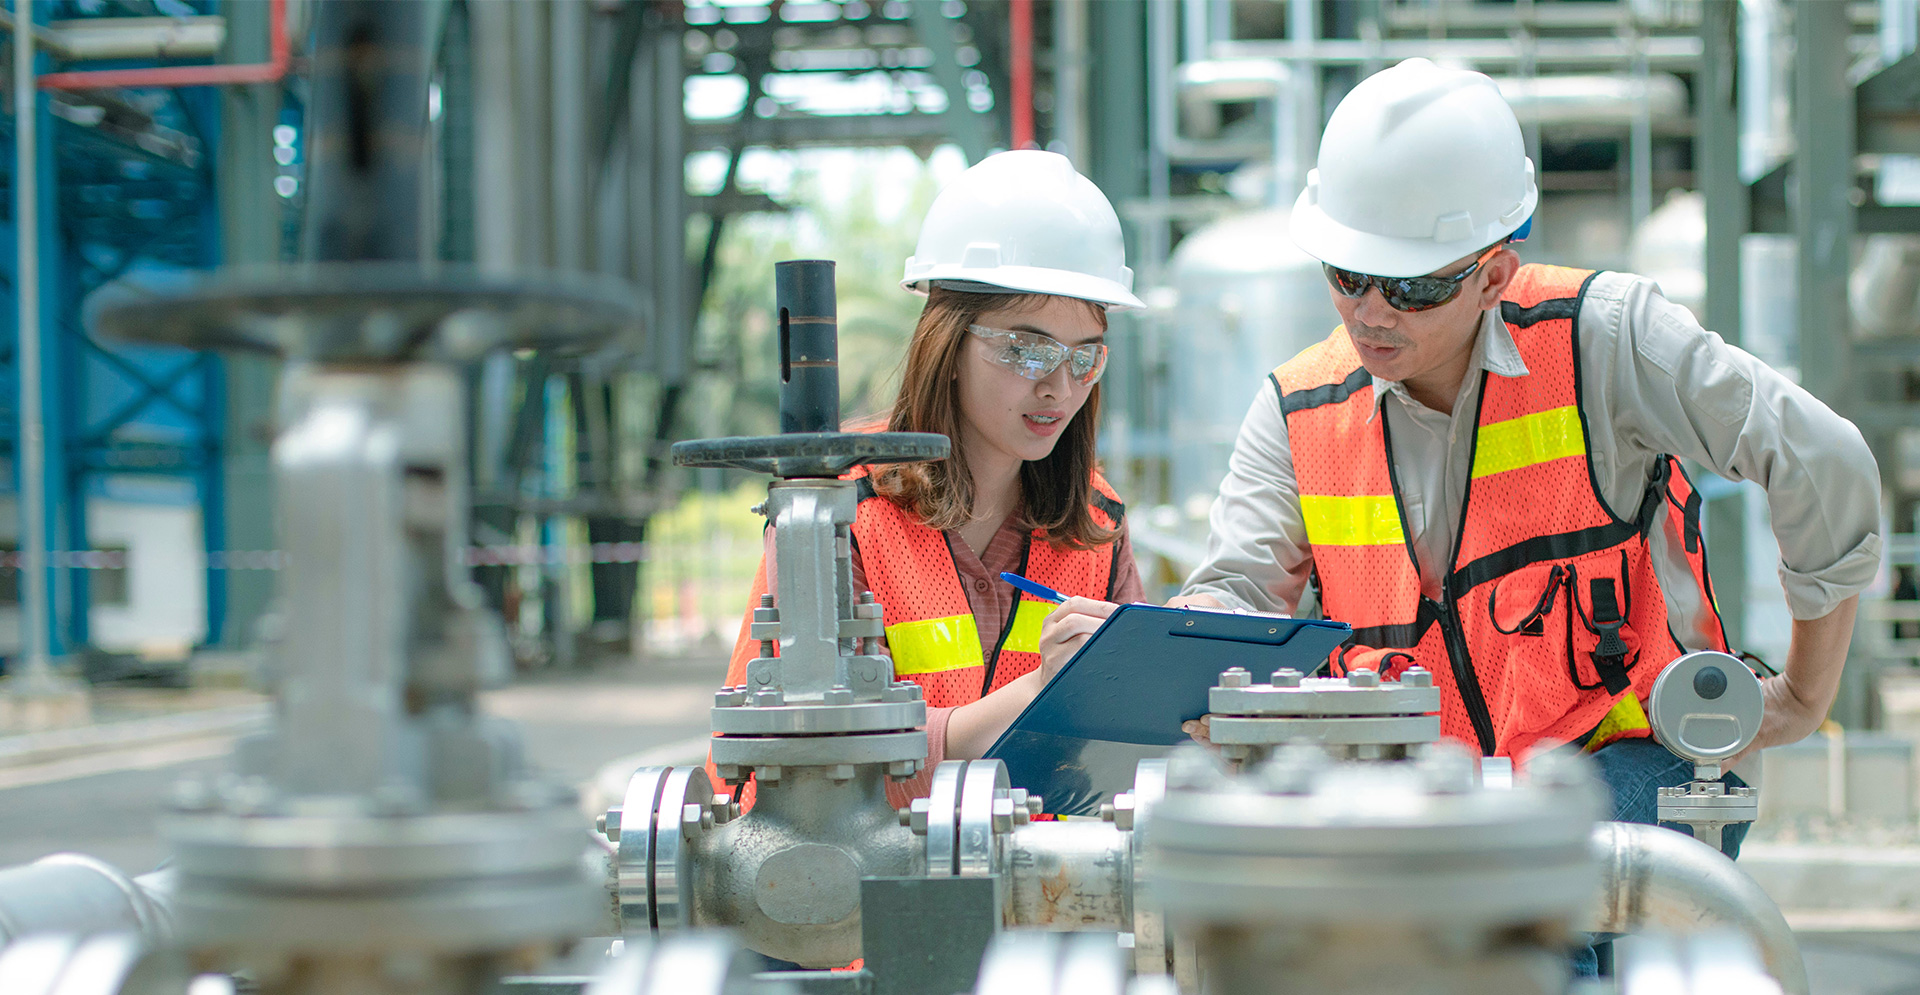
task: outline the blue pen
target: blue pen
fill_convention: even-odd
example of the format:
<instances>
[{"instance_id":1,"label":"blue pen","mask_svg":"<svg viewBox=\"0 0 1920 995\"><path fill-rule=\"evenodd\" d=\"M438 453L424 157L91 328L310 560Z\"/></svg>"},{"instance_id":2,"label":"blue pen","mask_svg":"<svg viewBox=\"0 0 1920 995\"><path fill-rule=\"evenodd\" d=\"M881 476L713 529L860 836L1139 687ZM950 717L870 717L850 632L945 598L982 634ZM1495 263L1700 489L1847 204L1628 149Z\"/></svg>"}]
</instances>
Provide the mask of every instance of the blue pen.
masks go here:
<instances>
[{"instance_id":1,"label":"blue pen","mask_svg":"<svg viewBox=\"0 0 1920 995\"><path fill-rule=\"evenodd\" d=\"M1056 591L1020 575L1010 572L1003 572L999 575L1001 580L1024 592L1045 600L1057 603L1063 603L1068 598Z\"/></svg>"}]
</instances>

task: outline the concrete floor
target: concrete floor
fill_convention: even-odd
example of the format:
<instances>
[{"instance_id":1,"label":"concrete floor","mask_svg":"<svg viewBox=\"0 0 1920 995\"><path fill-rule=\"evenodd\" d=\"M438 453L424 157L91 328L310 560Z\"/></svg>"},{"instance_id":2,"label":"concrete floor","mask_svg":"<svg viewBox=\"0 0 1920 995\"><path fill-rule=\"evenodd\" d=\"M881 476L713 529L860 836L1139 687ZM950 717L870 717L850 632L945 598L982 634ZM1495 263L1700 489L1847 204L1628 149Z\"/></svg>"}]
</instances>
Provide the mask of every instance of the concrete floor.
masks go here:
<instances>
[{"instance_id":1,"label":"concrete floor","mask_svg":"<svg viewBox=\"0 0 1920 995\"><path fill-rule=\"evenodd\" d=\"M723 660L702 658L663 661L568 676L538 676L486 695L485 709L519 725L530 761L591 796L595 776L612 761L649 753L649 762L674 762L665 755L697 754L708 727L707 710L725 667ZM97 856L135 874L151 869L165 856L153 828L173 782L183 775L224 771L227 742L200 740L173 747L147 747L101 758L70 778L0 789L0 866L32 860L53 852L76 851ZM1804 931L1800 938L1816 995L1920 995L1920 930Z\"/></svg>"},{"instance_id":2,"label":"concrete floor","mask_svg":"<svg viewBox=\"0 0 1920 995\"><path fill-rule=\"evenodd\" d=\"M486 694L485 710L518 723L529 761L569 784L586 785L607 762L704 736L713 692L724 674L723 659L666 661L565 677L537 677ZM154 829L173 783L188 774L216 774L227 769L226 753L231 740L198 740L174 745L139 748L93 758L78 775L54 781L0 789L0 867L31 860L53 852L71 851L92 854L136 875L153 868L165 855Z\"/></svg>"}]
</instances>

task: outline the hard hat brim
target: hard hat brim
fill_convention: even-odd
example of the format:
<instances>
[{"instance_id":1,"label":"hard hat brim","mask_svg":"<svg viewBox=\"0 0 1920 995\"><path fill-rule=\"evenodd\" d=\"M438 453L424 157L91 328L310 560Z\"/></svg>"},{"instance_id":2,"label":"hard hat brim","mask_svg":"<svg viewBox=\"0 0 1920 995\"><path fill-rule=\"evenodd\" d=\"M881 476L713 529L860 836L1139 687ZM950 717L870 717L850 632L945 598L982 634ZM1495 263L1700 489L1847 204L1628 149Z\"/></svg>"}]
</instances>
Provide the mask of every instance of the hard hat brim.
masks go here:
<instances>
[{"instance_id":1,"label":"hard hat brim","mask_svg":"<svg viewBox=\"0 0 1920 995\"><path fill-rule=\"evenodd\" d=\"M995 288L1009 292L1042 294L1075 298L1102 305L1109 310L1145 309L1145 304L1126 287L1116 281L1077 272L1039 267L999 266L988 269L970 269L959 266L934 266L913 279L902 281L902 288L924 296L934 284L948 282L976 287Z\"/></svg>"},{"instance_id":2,"label":"hard hat brim","mask_svg":"<svg viewBox=\"0 0 1920 995\"><path fill-rule=\"evenodd\" d=\"M1427 239L1406 239L1363 232L1335 221L1303 191L1290 217L1289 232L1296 245L1311 256L1337 268L1365 274L1389 277L1412 277L1428 275L1456 261L1475 254L1514 232L1531 217L1538 188L1529 192L1520 222L1508 227L1489 228L1461 241L1440 243Z\"/></svg>"}]
</instances>

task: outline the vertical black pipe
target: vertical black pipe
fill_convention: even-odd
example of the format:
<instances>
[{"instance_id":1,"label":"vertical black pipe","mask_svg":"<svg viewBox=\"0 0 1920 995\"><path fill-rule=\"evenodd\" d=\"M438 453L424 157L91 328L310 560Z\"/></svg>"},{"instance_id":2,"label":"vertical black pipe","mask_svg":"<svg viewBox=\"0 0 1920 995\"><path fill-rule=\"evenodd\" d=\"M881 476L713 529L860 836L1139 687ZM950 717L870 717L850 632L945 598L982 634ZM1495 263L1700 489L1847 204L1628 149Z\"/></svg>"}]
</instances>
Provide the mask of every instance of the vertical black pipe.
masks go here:
<instances>
[{"instance_id":1,"label":"vertical black pipe","mask_svg":"<svg viewBox=\"0 0 1920 995\"><path fill-rule=\"evenodd\" d=\"M830 260L794 260L775 263L781 369L780 420L782 433L838 432L840 419L837 359L837 316L834 275L835 263Z\"/></svg>"},{"instance_id":2,"label":"vertical black pipe","mask_svg":"<svg viewBox=\"0 0 1920 995\"><path fill-rule=\"evenodd\" d=\"M370 260L417 262L422 258L422 176L427 129L427 33L434 4L377 0L336 0L314 6L314 44L309 77L305 259L324 262Z\"/></svg>"}]
</instances>

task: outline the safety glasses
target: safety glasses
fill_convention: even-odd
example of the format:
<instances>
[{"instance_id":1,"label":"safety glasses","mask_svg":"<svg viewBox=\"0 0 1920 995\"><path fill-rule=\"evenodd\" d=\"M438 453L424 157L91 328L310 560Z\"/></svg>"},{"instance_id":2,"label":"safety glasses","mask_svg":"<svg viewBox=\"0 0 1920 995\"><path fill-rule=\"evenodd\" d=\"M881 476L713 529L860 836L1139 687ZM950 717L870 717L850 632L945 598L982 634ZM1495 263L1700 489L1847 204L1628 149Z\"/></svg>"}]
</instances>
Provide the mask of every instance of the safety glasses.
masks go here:
<instances>
[{"instance_id":1,"label":"safety glasses","mask_svg":"<svg viewBox=\"0 0 1920 995\"><path fill-rule=\"evenodd\" d=\"M1502 246L1493 246L1463 272L1453 276L1385 277L1356 273L1323 263L1323 268L1330 284L1343 296L1356 299L1365 295L1369 288L1378 288L1389 306L1400 312L1417 312L1440 307L1456 299L1463 289L1464 281L1476 272Z\"/></svg>"},{"instance_id":2,"label":"safety glasses","mask_svg":"<svg viewBox=\"0 0 1920 995\"><path fill-rule=\"evenodd\" d=\"M1066 362L1072 380L1084 386L1097 383L1104 371L1109 351L1104 344L1087 343L1071 347L1043 334L991 328L979 325L969 325L970 333L999 347L989 358L993 362L1028 380L1043 380Z\"/></svg>"}]
</instances>

